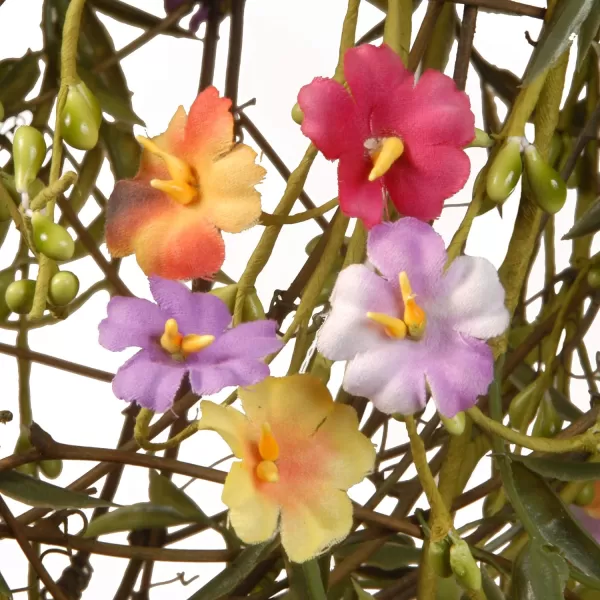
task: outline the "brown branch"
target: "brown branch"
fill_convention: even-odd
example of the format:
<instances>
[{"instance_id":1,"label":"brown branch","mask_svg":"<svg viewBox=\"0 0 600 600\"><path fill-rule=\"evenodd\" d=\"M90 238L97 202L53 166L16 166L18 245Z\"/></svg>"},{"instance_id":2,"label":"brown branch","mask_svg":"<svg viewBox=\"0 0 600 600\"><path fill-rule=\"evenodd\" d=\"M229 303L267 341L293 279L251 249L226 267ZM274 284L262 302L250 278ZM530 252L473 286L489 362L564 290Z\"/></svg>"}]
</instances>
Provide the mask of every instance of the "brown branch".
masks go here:
<instances>
[{"instance_id":1,"label":"brown branch","mask_svg":"<svg viewBox=\"0 0 600 600\"><path fill-rule=\"evenodd\" d=\"M436 0L430 0L428 4L426 13L414 43L410 51L407 68L412 71L416 71L422 59L428 44L431 44L431 38L439 16L443 7L443 2Z\"/></svg>"},{"instance_id":2,"label":"brown branch","mask_svg":"<svg viewBox=\"0 0 600 600\"><path fill-rule=\"evenodd\" d=\"M546 9L539 7L509 0L444 0L458 4L463 4L468 7L478 7L482 9L514 16L528 16L541 19L545 18Z\"/></svg>"},{"instance_id":3,"label":"brown branch","mask_svg":"<svg viewBox=\"0 0 600 600\"><path fill-rule=\"evenodd\" d=\"M358 520L372 524L381 526L392 531L403 533L419 539L423 539L421 528L408 520L402 519L376 512L354 503L354 517Z\"/></svg>"},{"instance_id":4,"label":"brown branch","mask_svg":"<svg viewBox=\"0 0 600 600\"><path fill-rule=\"evenodd\" d=\"M208 18L206 24L206 31L204 41L199 88L199 93L213 84L214 74L219 36L219 29L222 18L220 11L220 2L217 0L209 0L205 3L208 5Z\"/></svg>"},{"instance_id":5,"label":"brown branch","mask_svg":"<svg viewBox=\"0 0 600 600\"><path fill-rule=\"evenodd\" d=\"M458 44L454 75L454 79L458 88L463 91L465 90L475 31L478 8L473 6L465 6Z\"/></svg>"}]
</instances>

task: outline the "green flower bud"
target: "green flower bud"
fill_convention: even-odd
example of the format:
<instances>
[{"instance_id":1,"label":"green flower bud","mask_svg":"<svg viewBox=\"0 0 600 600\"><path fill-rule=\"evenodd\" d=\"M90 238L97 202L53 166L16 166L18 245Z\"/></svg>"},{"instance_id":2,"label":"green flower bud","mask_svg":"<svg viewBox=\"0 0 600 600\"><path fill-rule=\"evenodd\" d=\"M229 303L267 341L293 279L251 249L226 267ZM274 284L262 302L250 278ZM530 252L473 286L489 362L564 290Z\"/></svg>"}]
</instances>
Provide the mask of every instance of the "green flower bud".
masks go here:
<instances>
[{"instance_id":1,"label":"green flower bud","mask_svg":"<svg viewBox=\"0 0 600 600\"><path fill-rule=\"evenodd\" d=\"M217 297L224 302L227 306L230 312L233 313L235 303L235 299L237 294L238 286L237 284L231 284L223 287L211 289L209 293Z\"/></svg>"},{"instance_id":2,"label":"green flower bud","mask_svg":"<svg viewBox=\"0 0 600 600\"><path fill-rule=\"evenodd\" d=\"M55 274L51 279L49 284L48 297L51 303L56 306L66 306L76 297L79 290L79 281L76 275L68 271L63 271Z\"/></svg>"},{"instance_id":3,"label":"green flower bud","mask_svg":"<svg viewBox=\"0 0 600 600\"><path fill-rule=\"evenodd\" d=\"M14 454L24 454L33 448L29 439L28 433L21 433L17 440L14 450ZM34 477L37 477L38 465L34 462L19 465L16 469L20 473Z\"/></svg>"},{"instance_id":4,"label":"green flower bud","mask_svg":"<svg viewBox=\"0 0 600 600\"><path fill-rule=\"evenodd\" d=\"M62 113L61 130L62 137L69 145L82 150L90 150L97 144L102 117L100 105L91 90L81 81L75 85L69 86L65 105Z\"/></svg>"},{"instance_id":5,"label":"green flower bud","mask_svg":"<svg viewBox=\"0 0 600 600\"><path fill-rule=\"evenodd\" d=\"M266 319L266 317L263 306L259 299L255 289L253 288L245 298L242 313L242 321L247 322Z\"/></svg>"},{"instance_id":6,"label":"green flower bud","mask_svg":"<svg viewBox=\"0 0 600 600\"><path fill-rule=\"evenodd\" d=\"M553 437L562 429L562 420L557 413L551 400L548 395L544 395L539 406L536 420L533 428L532 435L539 437Z\"/></svg>"},{"instance_id":7,"label":"green flower bud","mask_svg":"<svg viewBox=\"0 0 600 600\"><path fill-rule=\"evenodd\" d=\"M433 542L430 541L428 550L429 562L433 570L439 577L444 578L450 577L453 572L450 563L450 544L447 538Z\"/></svg>"},{"instance_id":8,"label":"green flower bud","mask_svg":"<svg viewBox=\"0 0 600 600\"><path fill-rule=\"evenodd\" d=\"M19 314L26 314L30 312L33 304L36 282L32 280L21 280L10 283L7 287L5 293L5 301L8 308L13 312Z\"/></svg>"},{"instance_id":9,"label":"green flower bud","mask_svg":"<svg viewBox=\"0 0 600 600\"><path fill-rule=\"evenodd\" d=\"M590 504L594 500L595 496L595 481L589 481L583 486L575 498L574 503L579 506L586 506Z\"/></svg>"},{"instance_id":10,"label":"green flower bud","mask_svg":"<svg viewBox=\"0 0 600 600\"><path fill-rule=\"evenodd\" d=\"M75 247L74 241L65 228L55 223L49 218L39 212L35 212L31 218L34 245L39 252L56 261L63 261L68 260L73 256Z\"/></svg>"},{"instance_id":11,"label":"green flower bud","mask_svg":"<svg viewBox=\"0 0 600 600\"><path fill-rule=\"evenodd\" d=\"M503 489L501 488L488 494L484 500L482 511L485 517L491 517L496 515L502 510L506 503L506 496Z\"/></svg>"},{"instance_id":12,"label":"green flower bud","mask_svg":"<svg viewBox=\"0 0 600 600\"><path fill-rule=\"evenodd\" d=\"M482 585L482 579L481 572L471 553L468 543L463 540L454 541L450 549L450 565L453 572L458 581L467 589L473 591L477 591L481 589Z\"/></svg>"},{"instance_id":13,"label":"green flower bud","mask_svg":"<svg viewBox=\"0 0 600 600\"><path fill-rule=\"evenodd\" d=\"M33 127L29 126L21 126L16 130L13 141L14 178L16 191L19 193L27 192L29 184L34 181L43 163L47 148L42 133Z\"/></svg>"},{"instance_id":14,"label":"green flower bud","mask_svg":"<svg viewBox=\"0 0 600 600\"><path fill-rule=\"evenodd\" d=\"M298 103L296 103L293 107L291 113L291 114L293 121L300 125L302 124L304 118L304 114L300 107Z\"/></svg>"},{"instance_id":15,"label":"green flower bud","mask_svg":"<svg viewBox=\"0 0 600 600\"><path fill-rule=\"evenodd\" d=\"M60 459L51 459L47 460L39 461L38 465L41 471L47 478L51 479L55 479L60 476L63 468L63 461Z\"/></svg>"},{"instance_id":16,"label":"green flower bud","mask_svg":"<svg viewBox=\"0 0 600 600\"><path fill-rule=\"evenodd\" d=\"M548 164L554 167L556 165L561 153L563 145L561 138L558 134L554 133L552 137L550 147L548 159Z\"/></svg>"},{"instance_id":17,"label":"green flower bud","mask_svg":"<svg viewBox=\"0 0 600 600\"><path fill-rule=\"evenodd\" d=\"M475 128L475 136L473 140L465 147L468 148L477 147L484 148L488 148L494 145L494 140L484 131L478 128Z\"/></svg>"},{"instance_id":18,"label":"green flower bud","mask_svg":"<svg viewBox=\"0 0 600 600\"><path fill-rule=\"evenodd\" d=\"M496 156L492 163L487 175L486 186L487 194L491 200L497 203L503 203L514 190L522 174L521 147L521 142L520 138L510 137L506 141Z\"/></svg>"},{"instance_id":19,"label":"green flower bud","mask_svg":"<svg viewBox=\"0 0 600 600\"><path fill-rule=\"evenodd\" d=\"M542 378L538 378L532 382L515 396L512 400L508 411L511 425L516 429L520 429L525 426L524 420L530 413L529 406L531 402L536 402L537 398L536 397L539 391L542 380ZM535 414L535 412L531 413L531 419Z\"/></svg>"},{"instance_id":20,"label":"green flower bud","mask_svg":"<svg viewBox=\"0 0 600 600\"><path fill-rule=\"evenodd\" d=\"M448 432L452 435L461 435L464 431L466 423L466 418L464 412L459 412L453 417L449 418L444 416L440 413L440 417L441 421Z\"/></svg>"},{"instance_id":21,"label":"green flower bud","mask_svg":"<svg viewBox=\"0 0 600 600\"><path fill-rule=\"evenodd\" d=\"M594 289L600 289L600 267L594 267L589 270L587 275L587 279L588 285Z\"/></svg>"},{"instance_id":22,"label":"green flower bud","mask_svg":"<svg viewBox=\"0 0 600 600\"><path fill-rule=\"evenodd\" d=\"M539 207L546 212L554 214L561 210L565 203L567 195L567 187L557 171L550 166L541 156L535 145L529 145L524 152L524 159L528 182L534 198Z\"/></svg>"},{"instance_id":23,"label":"green flower bud","mask_svg":"<svg viewBox=\"0 0 600 600\"><path fill-rule=\"evenodd\" d=\"M11 310L6 303L5 296L8 286L14 282L15 272L11 269L7 269L0 272L0 321L4 321L10 314Z\"/></svg>"}]
</instances>

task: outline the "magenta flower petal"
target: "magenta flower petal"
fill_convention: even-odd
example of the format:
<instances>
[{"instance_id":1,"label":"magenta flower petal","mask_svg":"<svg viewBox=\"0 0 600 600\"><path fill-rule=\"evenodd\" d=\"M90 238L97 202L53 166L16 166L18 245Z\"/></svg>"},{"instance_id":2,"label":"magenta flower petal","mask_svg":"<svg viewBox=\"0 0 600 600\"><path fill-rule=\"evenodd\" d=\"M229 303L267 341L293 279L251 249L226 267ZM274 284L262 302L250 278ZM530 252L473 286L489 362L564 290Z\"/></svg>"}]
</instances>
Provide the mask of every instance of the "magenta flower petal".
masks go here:
<instances>
[{"instance_id":1,"label":"magenta flower petal","mask_svg":"<svg viewBox=\"0 0 600 600\"><path fill-rule=\"evenodd\" d=\"M189 288L182 283L158 277L153 276L149 278L151 293L164 314L176 320L183 334L213 335L217 336L223 333L231 321L231 315L225 303L215 296L210 294L192 293Z\"/></svg>"},{"instance_id":2,"label":"magenta flower petal","mask_svg":"<svg viewBox=\"0 0 600 600\"><path fill-rule=\"evenodd\" d=\"M404 218L394 223L383 223L371 230L368 237L367 250L368 258L373 264L393 286L398 287L398 277L400 272L406 271L414 291L417 295L429 297L435 294L440 285L442 273L447 257L443 240L429 225L413 218Z\"/></svg>"},{"instance_id":3,"label":"magenta flower petal","mask_svg":"<svg viewBox=\"0 0 600 600\"><path fill-rule=\"evenodd\" d=\"M321 78L315 78L312 83L301 88L298 97L298 102L304 114L301 128L303 133L315 143L327 159L332 160L339 158L341 154L353 147L360 146L367 132L366 123L361 127L354 102L346 89L339 83L331 79Z\"/></svg>"},{"instance_id":4,"label":"magenta flower petal","mask_svg":"<svg viewBox=\"0 0 600 600\"><path fill-rule=\"evenodd\" d=\"M385 203L385 198L381 180L370 182L367 177L372 166L365 156L355 153L348 152L341 157L338 164L339 198L340 207L347 216L361 218L368 229L381 222Z\"/></svg>"},{"instance_id":5,"label":"magenta flower petal","mask_svg":"<svg viewBox=\"0 0 600 600\"><path fill-rule=\"evenodd\" d=\"M398 210L402 215L415 217L421 220L431 220L438 217L443 208L444 201L462 189L468 180L470 169L470 160L462 149L444 146L414 145L408 147L406 159L397 161L383 178L390 197Z\"/></svg>"},{"instance_id":6,"label":"magenta flower petal","mask_svg":"<svg viewBox=\"0 0 600 600\"><path fill-rule=\"evenodd\" d=\"M120 367L112 383L113 392L117 398L131 402L135 402L141 406L157 412L164 412L171 406L187 369L183 364L172 361L167 357L160 357L158 351L151 351L143 349L136 354Z\"/></svg>"},{"instance_id":7,"label":"magenta flower petal","mask_svg":"<svg viewBox=\"0 0 600 600\"><path fill-rule=\"evenodd\" d=\"M107 318L102 321L99 326L99 342L101 346L114 352L130 347L148 348L154 345L164 330L164 325L167 318L158 306L144 299L121 297L116 296L110 300L107 307Z\"/></svg>"}]
</instances>

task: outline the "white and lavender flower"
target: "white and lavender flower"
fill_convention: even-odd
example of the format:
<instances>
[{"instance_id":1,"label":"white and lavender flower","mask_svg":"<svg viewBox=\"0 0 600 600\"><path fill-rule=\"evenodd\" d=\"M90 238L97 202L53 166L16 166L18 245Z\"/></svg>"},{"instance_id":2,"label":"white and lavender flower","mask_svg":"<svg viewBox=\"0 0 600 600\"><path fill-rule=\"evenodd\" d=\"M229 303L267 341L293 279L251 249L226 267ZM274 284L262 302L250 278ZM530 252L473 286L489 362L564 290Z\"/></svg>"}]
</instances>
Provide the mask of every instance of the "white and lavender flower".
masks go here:
<instances>
[{"instance_id":1,"label":"white and lavender flower","mask_svg":"<svg viewBox=\"0 0 600 600\"><path fill-rule=\"evenodd\" d=\"M150 278L150 288L156 304L144 299L121 297L113 297L108 304L108 316L99 324L99 343L109 350L117 352L130 347L140 347L139 352L121 366L113 381L113 392L119 398L159 412L169 409L184 378L188 374L192 390L199 395L213 394L228 386L245 386L256 384L269 375L269 368L262 359L283 346L276 334L277 324L273 321L263 320L246 323L230 329L231 314L223 302L212 294L192 293L184 284L154 276Z\"/></svg>"},{"instance_id":2,"label":"white and lavender flower","mask_svg":"<svg viewBox=\"0 0 600 600\"><path fill-rule=\"evenodd\" d=\"M447 256L442 238L427 224L412 218L403 218L397 222L381 224L370 231L367 245L368 259L381 275L362 265L352 265L340 273L331 298L332 310L318 337L318 349L328 359L348 361L343 387L352 394L369 398L379 410L388 413L412 414L425 406L428 388L439 412L448 418L474 405L478 396L485 393L493 377L493 355L485 340L502 333L508 325L509 316L504 304L504 291L494 267L487 259L464 256L456 258L444 272Z\"/></svg>"}]
</instances>

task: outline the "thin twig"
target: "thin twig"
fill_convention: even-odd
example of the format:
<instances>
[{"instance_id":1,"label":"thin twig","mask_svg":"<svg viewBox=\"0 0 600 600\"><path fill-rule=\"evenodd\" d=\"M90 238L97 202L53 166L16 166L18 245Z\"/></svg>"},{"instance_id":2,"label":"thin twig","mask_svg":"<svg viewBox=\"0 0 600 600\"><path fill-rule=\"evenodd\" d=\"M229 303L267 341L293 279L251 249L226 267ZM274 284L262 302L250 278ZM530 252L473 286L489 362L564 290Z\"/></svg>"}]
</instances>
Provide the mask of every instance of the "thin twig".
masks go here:
<instances>
[{"instance_id":1,"label":"thin twig","mask_svg":"<svg viewBox=\"0 0 600 600\"><path fill-rule=\"evenodd\" d=\"M464 10L459 39L454 74L454 80L459 90L465 91L472 49L478 11L477 7L471 6L466 6Z\"/></svg>"}]
</instances>

